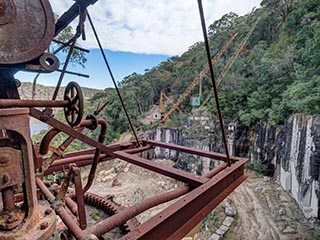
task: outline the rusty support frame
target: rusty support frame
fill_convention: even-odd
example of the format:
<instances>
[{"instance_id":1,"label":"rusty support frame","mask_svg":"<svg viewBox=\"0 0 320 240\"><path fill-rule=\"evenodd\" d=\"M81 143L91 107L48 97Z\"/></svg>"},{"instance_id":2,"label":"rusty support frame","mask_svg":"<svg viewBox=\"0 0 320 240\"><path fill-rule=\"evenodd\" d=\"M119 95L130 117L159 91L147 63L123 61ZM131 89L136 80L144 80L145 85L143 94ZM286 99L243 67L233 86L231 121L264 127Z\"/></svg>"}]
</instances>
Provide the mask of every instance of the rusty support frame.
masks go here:
<instances>
[{"instance_id":1,"label":"rusty support frame","mask_svg":"<svg viewBox=\"0 0 320 240\"><path fill-rule=\"evenodd\" d=\"M164 165L157 164L152 161L146 160L140 157L123 152L119 151L114 153L116 157L131 163L153 171L161 174L175 179L186 183L192 186L197 187L208 181L209 179L205 177L199 176L177 169Z\"/></svg>"},{"instance_id":2,"label":"rusty support frame","mask_svg":"<svg viewBox=\"0 0 320 240\"><path fill-rule=\"evenodd\" d=\"M100 236L105 233L122 224L123 224L130 219L147 210L151 208L164 203L175 199L191 191L192 189L190 186L186 185L171 191L157 195L136 204L128 208L123 210L117 214L112 216L109 218L97 224L91 231L98 236ZM223 163L209 172L204 175L206 177L212 177L219 173L227 167L227 163Z\"/></svg>"},{"instance_id":3,"label":"rusty support frame","mask_svg":"<svg viewBox=\"0 0 320 240\"><path fill-rule=\"evenodd\" d=\"M213 159L227 162L227 156L224 154L213 152L196 149L183 146L169 143L161 142L150 140L143 140L141 141L145 144L149 144L153 146L170 149L196 155ZM237 157L231 157L229 158L233 161L238 161L242 159L238 157Z\"/></svg>"},{"instance_id":4,"label":"rusty support frame","mask_svg":"<svg viewBox=\"0 0 320 240\"><path fill-rule=\"evenodd\" d=\"M246 160L240 161L233 164L228 168L205 183L202 186L195 189L185 196L146 222L141 225L133 231L124 236L121 240L142 239L181 239L226 197L247 178L244 174L244 164Z\"/></svg>"},{"instance_id":5,"label":"rusty support frame","mask_svg":"<svg viewBox=\"0 0 320 240\"><path fill-rule=\"evenodd\" d=\"M137 211L133 209L123 210L118 216L117 214L109 220L104 221L108 226L104 224L99 224L89 232L99 237L106 232L110 230L111 226L115 226L153 206L177 197L189 192L174 204L156 216L144 223L135 230L126 235L123 239L177 239L184 236L229 194L240 184L247 178L244 175L244 164L247 159L233 157L231 166L227 167L227 155L200 150L187 147L171 144L148 140L141 140L139 147L133 142L121 145L112 145L106 146L90 138L76 130L52 118L43 119L43 113L33 108L30 108L30 115L79 140L92 146L101 151L100 161L116 158L123 160L161 174L184 182L189 185L182 189L175 192L162 195L146 201L137 206ZM156 146L170 149L213 159L223 161L222 165L202 176L192 174L147 160L132 154L137 152L141 152ZM61 167L70 162L78 162L79 165L92 164L94 149L77 153L67 154L65 159L60 159L52 164L52 168ZM81 156L82 152L87 154L85 156Z\"/></svg>"},{"instance_id":6,"label":"rusty support frame","mask_svg":"<svg viewBox=\"0 0 320 240\"><path fill-rule=\"evenodd\" d=\"M57 21L55 28L55 32L54 36L56 36L67 26L77 17L79 16L79 9L80 7L82 11L91 5L95 4L98 0L79 0L70 7Z\"/></svg>"},{"instance_id":7,"label":"rusty support frame","mask_svg":"<svg viewBox=\"0 0 320 240\"><path fill-rule=\"evenodd\" d=\"M30 115L35 118L48 124L59 130L64 132L71 136L100 150L104 153L106 153L112 157L121 159L139 166L141 166L158 173L180 180L189 184L193 186L198 186L209 180L203 177L194 175L178 169L173 169L169 166L158 164L148 160L132 155L125 153L121 151L114 152L111 148L96 141L92 139L70 127L52 118L48 118L45 122L42 116L42 112L34 108L30 108Z\"/></svg>"}]
</instances>

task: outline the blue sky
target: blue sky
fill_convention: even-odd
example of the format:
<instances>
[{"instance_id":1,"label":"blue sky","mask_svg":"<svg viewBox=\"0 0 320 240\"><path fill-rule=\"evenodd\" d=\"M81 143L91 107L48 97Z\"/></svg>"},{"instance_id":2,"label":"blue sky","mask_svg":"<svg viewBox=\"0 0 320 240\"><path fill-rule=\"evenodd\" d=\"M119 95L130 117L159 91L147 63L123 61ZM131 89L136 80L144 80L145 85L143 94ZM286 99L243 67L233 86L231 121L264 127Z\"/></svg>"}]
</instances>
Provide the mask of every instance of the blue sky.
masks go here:
<instances>
[{"instance_id":1,"label":"blue sky","mask_svg":"<svg viewBox=\"0 0 320 240\"><path fill-rule=\"evenodd\" d=\"M180 55L196 42L203 40L197 3L196 0L121 0L114 1L104 0L100 0L95 4L88 8L105 50L116 80L120 81L126 76L134 72L143 73L145 69L151 68L166 60L171 56ZM101 55L98 50L96 42L88 23L86 23L86 30L87 40L84 42L80 42L80 45L91 50L87 56L88 60L85 69L78 67L70 66L68 70L75 71L90 75L90 79L76 77L67 74L62 85L66 85L70 81L77 81L81 86L92 87L102 89L113 86L104 64ZM232 11L240 15L250 13L254 7L259 7L261 0L203 0L204 9L206 21L208 26L223 15ZM54 12L60 15L74 3L70 0L50 0ZM58 72L51 74L44 74L39 78L38 83L54 86L59 78ZM35 74L31 73L19 73L15 76L22 82L33 80ZM65 61L61 58L61 62Z\"/></svg>"},{"instance_id":2,"label":"blue sky","mask_svg":"<svg viewBox=\"0 0 320 240\"><path fill-rule=\"evenodd\" d=\"M145 69L150 69L163 61L166 61L170 56L162 54L142 54L118 51L104 50L107 57L114 76L116 81L120 81L125 77L135 72L141 74L145 72ZM99 49L91 49L90 53L86 53L87 61L84 68L70 64L67 70L89 75L91 78L87 78L66 74L62 83L64 87L69 81L76 81L82 86L100 89L104 89L108 87L114 87L102 57L101 53ZM60 73L52 73L48 74L41 74L36 83L49 86L55 86L59 78ZM20 72L14 76L22 82L32 82L36 74L33 73Z\"/></svg>"}]
</instances>

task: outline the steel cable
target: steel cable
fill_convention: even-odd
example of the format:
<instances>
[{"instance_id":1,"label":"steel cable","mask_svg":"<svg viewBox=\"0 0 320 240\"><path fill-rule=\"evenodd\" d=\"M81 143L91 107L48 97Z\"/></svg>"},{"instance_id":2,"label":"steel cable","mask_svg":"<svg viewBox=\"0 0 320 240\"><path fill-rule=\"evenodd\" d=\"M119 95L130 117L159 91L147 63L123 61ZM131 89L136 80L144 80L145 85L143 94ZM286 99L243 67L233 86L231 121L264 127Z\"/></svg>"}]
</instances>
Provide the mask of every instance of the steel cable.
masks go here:
<instances>
[{"instance_id":1,"label":"steel cable","mask_svg":"<svg viewBox=\"0 0 320 240\"><path fill-rule=\"evenodd\" d=\"M215 79L213 68L213 66L211 62L211 58L212 60L210 49L209 42L207 34L206 26L203 9L202 2L201 0L198 0L199 11L204 39L205 43L208 62L211 77L212 87L213 85L214 94L216 105L216 107L218 114L220 126L222 132L223 142L228 165L230 166L231 164L229 154L224 126L222 114L219 101L218 92L216 84Z\"/></svg>"},{"instance_id":2,"label":"steel cable","mask_svg":"<svg viewBox=\"0 0 320 240\"><path fill-rule=\"evenodd\" d=\"M109 64L107 58L105 54L100 40L94 25L88 11L87 12L87 16L89 20L90 24L94 34L100 50L107 68L113 83L117 93L123 109L125 113L127 119L130 125L130 127L134 135L137 145L140 145L138 137L135 129L133 125L127 110L124 103L123 99L120 93L119 89L117 85L113 74Z\"/></svg>"}]
</instances>

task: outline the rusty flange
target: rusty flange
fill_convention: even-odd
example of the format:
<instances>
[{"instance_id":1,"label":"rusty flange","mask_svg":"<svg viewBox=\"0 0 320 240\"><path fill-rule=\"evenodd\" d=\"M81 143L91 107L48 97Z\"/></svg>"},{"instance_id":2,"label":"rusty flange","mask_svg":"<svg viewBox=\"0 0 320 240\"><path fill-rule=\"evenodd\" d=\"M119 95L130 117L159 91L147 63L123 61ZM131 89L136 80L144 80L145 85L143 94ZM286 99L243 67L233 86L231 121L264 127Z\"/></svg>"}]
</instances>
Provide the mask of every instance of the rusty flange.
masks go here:
<instances>
[{"instance_id":1,"label":"rusty flange","mask_svg":"<svg viewBox=\"0 0 320 240\"><path fill-rule=\"evenodd\" d=\"M55 28L52 8L48 0L25 0L21 1L5 0L0 0L0 64L15 64L27 62L40 56L49 45L53 37Z\"/></svg>"}]
</instances>

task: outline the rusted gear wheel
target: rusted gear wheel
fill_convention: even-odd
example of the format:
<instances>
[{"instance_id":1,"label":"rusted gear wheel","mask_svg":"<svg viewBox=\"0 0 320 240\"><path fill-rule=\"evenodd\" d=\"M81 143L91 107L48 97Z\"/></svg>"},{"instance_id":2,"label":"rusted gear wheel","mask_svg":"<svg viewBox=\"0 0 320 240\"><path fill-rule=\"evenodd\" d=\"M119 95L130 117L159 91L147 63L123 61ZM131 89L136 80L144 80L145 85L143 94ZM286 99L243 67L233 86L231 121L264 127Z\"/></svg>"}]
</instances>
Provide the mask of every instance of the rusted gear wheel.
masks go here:
<instances>
[{"instance_id":1,"label":"rusted gear wheel","mask_svg":"<svg viewBox=\"0 0 320 240\"><path fill-rule=\"evenodd\" d=\"M83 95L80 86L75 82L70 82L67 86L65 90L64 96L64 100L70 101L68 105L64 107L64 112L66 120L70 126L74 127L79 125L82 119L84 110L84 106Z\"/></svg>"}]
</instances>

